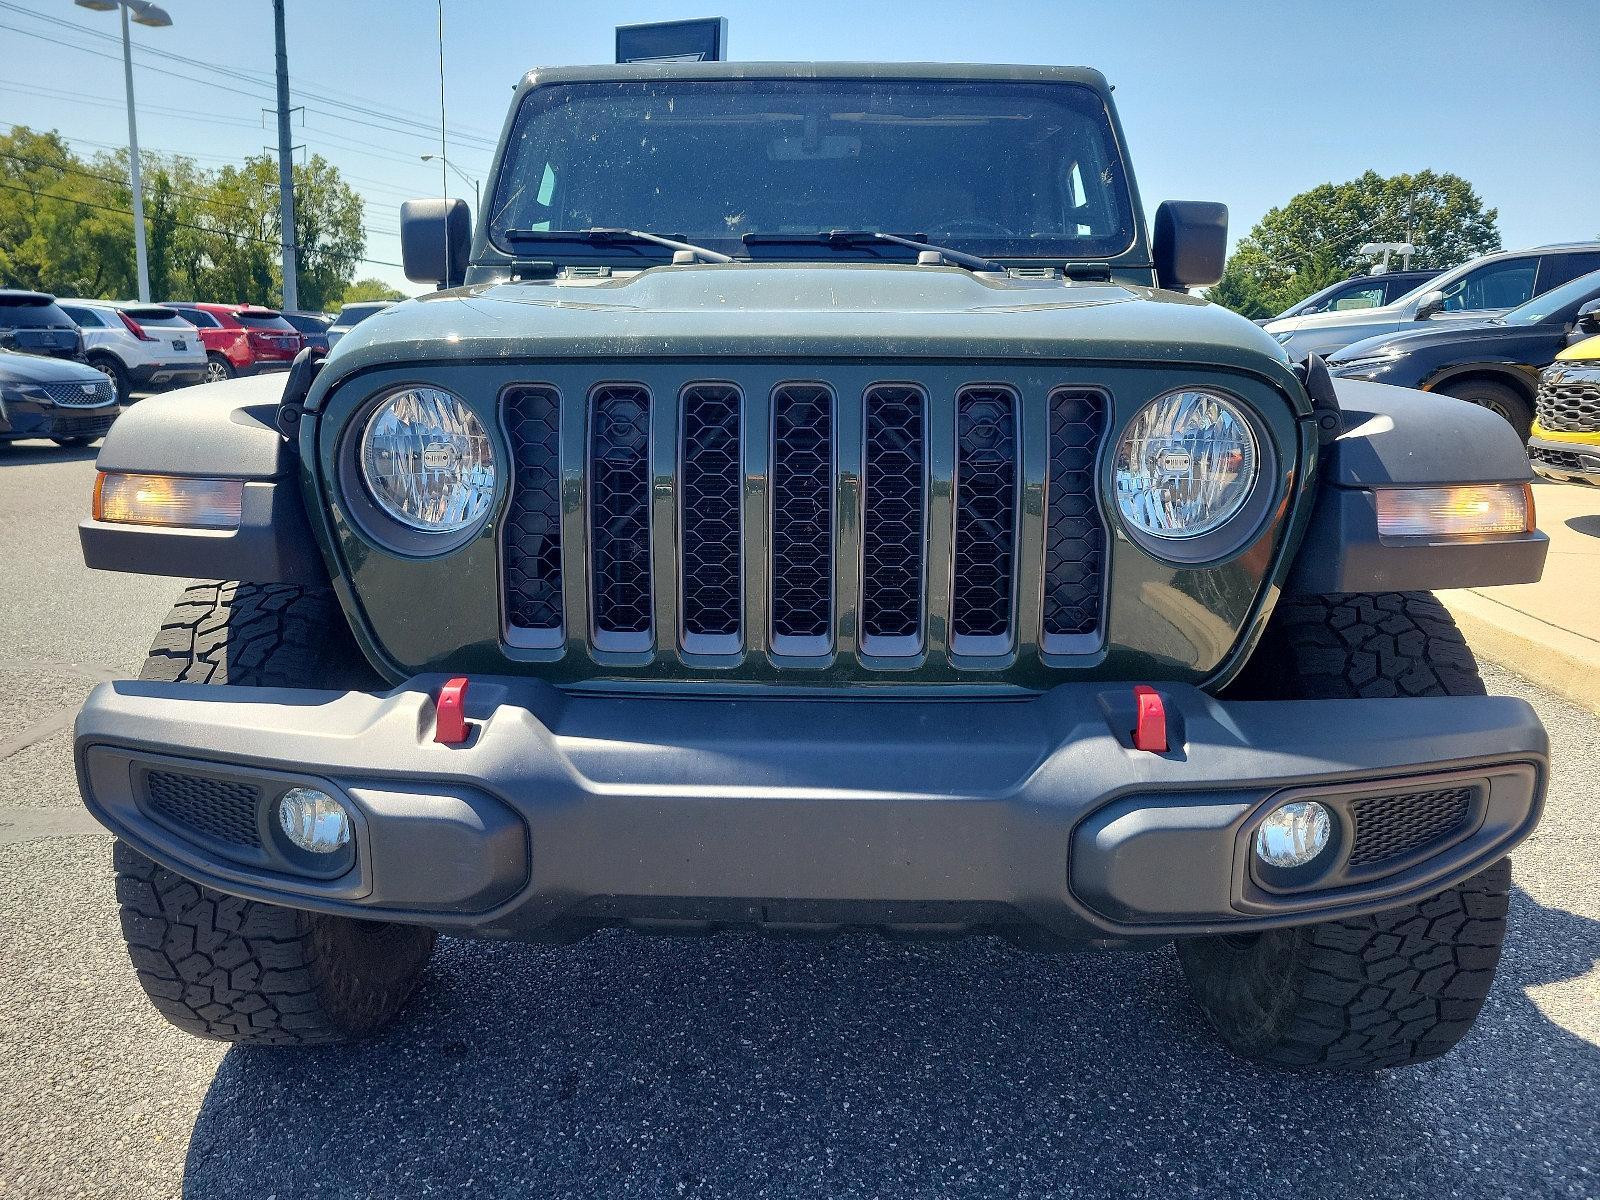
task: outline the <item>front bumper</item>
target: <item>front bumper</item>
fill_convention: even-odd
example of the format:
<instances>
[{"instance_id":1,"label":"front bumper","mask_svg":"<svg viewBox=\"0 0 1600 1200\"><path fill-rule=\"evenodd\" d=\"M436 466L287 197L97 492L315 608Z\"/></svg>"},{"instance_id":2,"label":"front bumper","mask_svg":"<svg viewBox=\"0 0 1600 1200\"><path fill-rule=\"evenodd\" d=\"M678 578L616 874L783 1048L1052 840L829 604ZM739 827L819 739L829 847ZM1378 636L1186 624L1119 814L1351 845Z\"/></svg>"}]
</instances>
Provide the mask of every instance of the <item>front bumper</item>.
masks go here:
<instances>
[{"instance_id":1,"label":"front bumper","mask_svg":"<svg viewBox=\"0 0 1600 1200\"><path fill-rule=\"evenodd\" d=\"M1582 483L1600 486L1600 445L1592 436L1568 441L1551 435L1539 436L1538 429L1528 442L1530 463L1535 474L1551 481Z\"/></svg>"},{"instance_id":2,"label":"front bumper","mask_svg":"<svg viewBox=\"0 0 1600 1200\"><path fill-rule=\"evenodd\" d=\"M1132 687L1072 684L1020 701L627 697L565 693L530 679L474 678L468 694L469 739L457 747L434 742L434 696L444 677L421 677L384 695L118 681L95 688L76 722L76 763L85 804L114 833L177 872L233 894L348 915L416 922L481 936L563 940L605 925L688 932L736 924L807 932L863 924L915 935L989 931L1054 942L1110 944L1293 924L1385 908L1433 894L1495 862L1533 829L1542 805L1548 767L1546 734L1525 702L1494 697L1294 702L1221 702L1185 685L1162 685L1171 751L1135 750ZM1308 789L1334 811L1338 847L1310 878L1266 880L1251 863L1254 828L1288 792ZM340 796L354 814L354 864L317 875L284 853L273 814L277 795L308 784ZM1461 800L1462 821L1423 844L1407 843L1405 800L1378 806L1400 820L1364 843L1401 852L1357 868L1346 860L1363 827L1359 800L1403 795L1435 810L1441 793ZM156 806L147 784L152 771L184 797L178 810ZM213 792L236 812L229 842L227 823L204 808Z\"/></svg>"},{"instance_id":3,"label":"front bumper","mask_svg":"<svg viewBox=\"0 0 1600 1200\"><path fill-rule=\"evenodd\" d=\"M60 406L29 401L11 401L0 405L0 439L11 440L38 438L101 437L108 431L121 411L116 403L92 407Z\"/></svg>"}]
</instances>

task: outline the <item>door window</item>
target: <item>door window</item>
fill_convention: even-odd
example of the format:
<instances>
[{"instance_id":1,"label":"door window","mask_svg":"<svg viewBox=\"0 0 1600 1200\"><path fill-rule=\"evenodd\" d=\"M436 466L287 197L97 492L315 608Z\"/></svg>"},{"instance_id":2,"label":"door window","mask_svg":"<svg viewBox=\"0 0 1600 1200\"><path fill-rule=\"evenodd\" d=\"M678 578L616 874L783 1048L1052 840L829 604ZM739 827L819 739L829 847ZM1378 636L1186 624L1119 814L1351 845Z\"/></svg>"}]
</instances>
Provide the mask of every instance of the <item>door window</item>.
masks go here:
<instances>
[{"instance_id":1,"label":"door window","mask_svg":"<svg viewBox=\"0 0 1600 1200\"><path fill-rule=\"evenodd\" d=\"M1505 260L1489 264L1469 273L1443 289L1444 302L1443 309L1448 312L1513 308L1532 298L1537 258Z\"/></svg>"}]
</instances>

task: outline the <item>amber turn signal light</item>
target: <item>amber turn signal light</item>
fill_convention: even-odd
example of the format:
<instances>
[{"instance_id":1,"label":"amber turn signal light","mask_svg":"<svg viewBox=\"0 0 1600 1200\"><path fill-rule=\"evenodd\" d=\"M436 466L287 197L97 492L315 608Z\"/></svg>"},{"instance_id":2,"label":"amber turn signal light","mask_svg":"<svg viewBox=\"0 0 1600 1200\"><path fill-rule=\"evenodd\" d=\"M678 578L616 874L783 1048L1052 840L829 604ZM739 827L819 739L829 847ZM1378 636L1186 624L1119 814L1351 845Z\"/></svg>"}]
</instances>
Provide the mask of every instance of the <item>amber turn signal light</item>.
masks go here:
<instances>
[{"instance_id":1,"label":"amber turn signal light","mask_svg":"<svg viewBox=\"0 0 1600 1200\"><path fill-rule=\"evenodd\" d=\"M161 475L100 472L97 476L91 513L96 521L141 525L205 529L237 529L241 523L244 482L240 480L177 477Z\"/></svg>"}]
</instances>

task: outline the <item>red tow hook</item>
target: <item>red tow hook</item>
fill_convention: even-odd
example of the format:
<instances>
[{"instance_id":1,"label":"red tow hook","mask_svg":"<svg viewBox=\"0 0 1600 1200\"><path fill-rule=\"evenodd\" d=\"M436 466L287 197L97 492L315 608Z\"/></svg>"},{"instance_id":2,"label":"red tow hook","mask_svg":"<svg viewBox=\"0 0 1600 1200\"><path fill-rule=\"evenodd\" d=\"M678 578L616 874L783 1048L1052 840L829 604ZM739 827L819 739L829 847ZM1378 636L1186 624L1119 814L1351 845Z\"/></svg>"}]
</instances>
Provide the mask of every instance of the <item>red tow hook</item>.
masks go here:
<instances>
[{"instance_id":1,"label":"red tow hook","mask_svg":"<svg viewBox=\"0 0 1600 1200\"><path fill-rule=\"evenodd\" d=\"M1134 691L1137 708L1136 726L1133 732L1133 744L1137 750L1165 754L1168 750L1167 718L1162 698L1154 689L1146 685L1136 685Z\"/></svg>"},{"instance_id":2,"label":"red tow hook","mask_svg":"<svg viewBox=\"0 0 1600 1200\"><path fill-rule=\"evenodd\" d=\"M445 683L439 692L436 702L436 722L435 743L449 745L461 745L467 740L468 730L464 709L469 680L465 677L456 677Z\"/></svg>"}]
</instances>

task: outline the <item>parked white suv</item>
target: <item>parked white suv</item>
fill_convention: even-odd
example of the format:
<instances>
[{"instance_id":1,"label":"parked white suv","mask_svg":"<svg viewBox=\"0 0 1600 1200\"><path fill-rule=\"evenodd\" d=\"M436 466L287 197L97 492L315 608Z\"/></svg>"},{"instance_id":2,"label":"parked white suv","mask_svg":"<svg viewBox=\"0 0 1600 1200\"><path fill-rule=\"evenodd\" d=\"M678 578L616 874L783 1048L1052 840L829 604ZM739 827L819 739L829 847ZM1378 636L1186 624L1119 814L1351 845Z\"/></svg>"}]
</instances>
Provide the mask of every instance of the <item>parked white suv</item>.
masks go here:
<instances>
[{"instance_id":1,"label":"parked white suv","mask_svg":"<svg viewBox=\"0 0 1600 1200\"><path fill-rule=\"evenodd\" d=\"M159 390L201 383L205 379L206 352L197 330L173 309L155 305L99 300L61 299L58 305L77 323L83 334L86 361L113 381L119 400L126 402L134 389Z\"/></svg>"}]
</instances>

